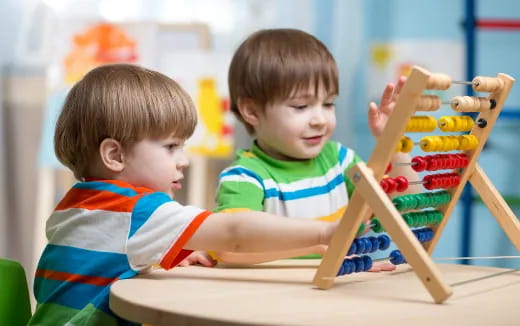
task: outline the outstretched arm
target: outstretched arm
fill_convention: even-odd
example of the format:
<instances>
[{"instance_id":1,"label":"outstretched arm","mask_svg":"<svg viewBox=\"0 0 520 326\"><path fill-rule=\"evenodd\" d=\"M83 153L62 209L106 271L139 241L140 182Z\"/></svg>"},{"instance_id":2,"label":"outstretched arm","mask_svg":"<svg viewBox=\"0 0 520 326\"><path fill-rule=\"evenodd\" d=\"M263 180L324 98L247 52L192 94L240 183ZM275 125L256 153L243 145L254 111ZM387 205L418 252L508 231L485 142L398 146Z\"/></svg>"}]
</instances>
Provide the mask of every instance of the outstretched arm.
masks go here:
<instances>
[{"instance_id":1,"label":"outstretched arm","mask_svg":"<svg viewBox=\"0 0 520 326\"><path fill-rule=\"evenodd\" d=\"M195 233L185 245L185 249L198 250L212 250L217 252L260 253L297 250L322 245L327 245L337 227L337 223L291 219L257 211L244 211L232 213L216 213L208 216Z\"/></svg>"}]
</instances>

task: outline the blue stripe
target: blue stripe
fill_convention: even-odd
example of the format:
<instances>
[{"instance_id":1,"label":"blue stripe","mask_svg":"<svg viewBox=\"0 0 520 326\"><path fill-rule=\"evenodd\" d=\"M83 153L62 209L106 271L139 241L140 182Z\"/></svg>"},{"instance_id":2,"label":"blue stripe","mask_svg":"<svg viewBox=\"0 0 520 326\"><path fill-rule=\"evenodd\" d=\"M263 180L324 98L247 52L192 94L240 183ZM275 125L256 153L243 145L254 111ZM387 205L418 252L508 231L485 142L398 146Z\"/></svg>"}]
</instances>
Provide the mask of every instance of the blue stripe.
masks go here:
<instances>
[{"instance_id":1,"label":"blue stripe","mask_svg":"<svg viewBox=\"0 0 520 326\"><path fill-rule=\"evenodd\" d=\"M303 189L294 191L286 192L282 192L274 188L267 189L265 192L265 198L278 197L281 201L286 201L305 198L324 194L328 193L338 186L344 184L344 177L341 173L335 177L335 178L325 185L321 186Z\"/></svg>"},{"instance_id":2,"label":"blue stripe","mask_svg":"<svg viewBox=\"0 0 520 326\"><path fill-rule=\"evenodd\" d=\"M131 223L128 238L134 235L137 230L145 223L158 207L162 205L167 202L171 202L172 200L166 193L158 192L144 196L140 199L139 199L134 207L131 218Z\"/></svg>"},{"instance_id":3,"label":"blue stripe","mask_svg":"<svg viewBox=\"0 0 520 326\"><path fill-rule=\"evenodd\" d=\"M109 286L98 286L89 284L65 282L55 280L36 277L34 282L35 297L38 303L54 303L80 310L95 299L100 293L104 292L105 288L109 290ZM96 307L103 307L99 299L97 299Z\"/></svg>"},{"instance_id":4,"label":"blue stripe","mask_svg":"<svg viewBox=\"0 0 520 326\"><path fill-rule=\"evenodd\" d=\"M346 158L347 154L348 151L346 147L342 145L340 145L339 153L338 154L339 164L340 168L343 164Z\"/></svg>"},{"instance_id":5,"label":"blue stripe","mask_svg":"<svg viewBox=\"0 0 520 326\"><path fill-rule=\"evenodd\" d=\"M103 252L83 249L74 247L48 244L43 253L37 269L42 269L84 275L111 278L117 277L126 271L131 269L126 254Z\"/></svg>"},{"instance_id":6,"label":"blue stripe","mask_svg":"<svg viewBox=\"0 0 520 326\"><path fill-rule=\"evenodd\" d=\"M221 179L227 176L238 176L244 174L257 180L262 186L263 188L263 181L260 177L260 176L250 170L246 169L242 167L234 167L220 174L219 177Z\"/></svg>"},{"instance_id":7,"label":"blue stripe","mask_svg":"<svg viewBox=\"0 0 520 326\"><path fill-rule=\"evenodd\" d=\"M75 184L72 188L81 189L94 190L103 191L107 191L118 194L122 196L131 197L138 195L134 190L127 188L123 188L109 183L98 181L91 181L89 182L84 182Z\"/></svg>"}]
</instances>

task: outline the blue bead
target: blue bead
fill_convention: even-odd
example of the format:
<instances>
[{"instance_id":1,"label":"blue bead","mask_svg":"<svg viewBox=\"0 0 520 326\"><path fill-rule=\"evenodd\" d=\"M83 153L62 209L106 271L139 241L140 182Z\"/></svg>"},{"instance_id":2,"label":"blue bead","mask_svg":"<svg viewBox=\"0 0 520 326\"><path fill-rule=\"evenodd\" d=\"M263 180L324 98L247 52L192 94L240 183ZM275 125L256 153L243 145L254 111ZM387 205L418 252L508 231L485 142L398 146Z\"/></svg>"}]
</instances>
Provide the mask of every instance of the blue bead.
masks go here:
<instances>
[{"instance_id":1,"label":"blue bead","mask_svg":"<svg viewBox=\"0 0 520 326\"><path fill-rule=\"evenodd\" d=\"M357 249L356 254L361 254L365 252L365 242L361 239L356 239Z\"/></svg>"},{"instance_id":2,"label":"blue bead","mask_svg":"<svg viewBox=\"0 0 520 326\"><path fill-rule=\"evenodd\" d=\"M380 245L379 244L379 240L374 236L370 236L369 238L371 242L372 246L372 250L370 252L372 253L378 250Z\"/></svg>"},{"instance_id":3,"label":"blue bead","mask_svg":"<svg viewBox=\"0 0 520 326\"><path fill-rule=\"evenodd\" d=\"M364 264L365 271L366 271L370 270L373 264L371 257L364 255L366 256L362 256L362 257Z\"/></svg>"},{"instance_id":4,"label":"blue bead","mask_svg":"<svg viewBox=\"0 0 520 326\"><path fill-rule=\"evenodd\" d=\"M355 240L354 240L351 245L347 254L349 256L356 254L357 250L357 245Z\"/></svg>"},{"instance_id":5,"label":"blue bead","mask_svg":"<svg viewBox=\"0 0 520 326\"><path fill-rule=\"evenodd\" d=\"M340 276L345 274L344 267L344 265L342 264L339 269L337 273L337 276Z\"/></svg>"},{"instance_id":6,"label":"blue bead","mask_svg":"<svg viewBox=\"0 0 520 326\"><path fill-rule=\"evenodd\" d=\"M404 259L400 251L398 250L393 250L390 254L390 262L395 265L398 265L403 263L404 261Z\"/></svg>"},{"instance_id":7,"label":"blue bead","mask_svg":"<svg viewBox=\"0 0 520 326\"><path fill-rule=\"evenodd\" d=\"M355 270L355 264L351 261L349 260L345 265L345 274L352 274Z\"/></svg>"},{"instance_id":8,"label":"blue bead","mask_svg":"<svg viewBox=\"0 0 520 326\"><path fill-rule=\"evenodd\" d=\"M387 250L390 245L390 239L388 235L381 235L376 238L379 240L379 249L382 250Z\"/></svg>"},{"instance_id":9,"label":"blue bead","mask_svg":"<svg viewBox=\"0 0 520 326\"><path fill-rule=\"evenodd\" d=\"M365 245L365 252L364 250L363 255L364 253L368 253L372 251L372 243L369 238L364 238L362 239Z\"/></svg>"},{"instance_id":10,"label":"blue bead","mask_svg":"<svg viewBox=\"0 0 520 326\"><path fill-rule=\"evenodd\" d=\"M354 262L355 266L355 271L356 273L364 271L364 263L362 258L360 257L355 257L351 260Z\"/></svg>"},{"instance_id":11,"label":"blue bead","mask_svg":"<svg viewBox=\"0 0 520 326\"><path fill-rule=\"evenodd\" d=\"M434 235L434 234L433 230L429 229L428 228L427 235L427 240L425 241L431 241L433 239Z\"/></svg>"}]
</instances>

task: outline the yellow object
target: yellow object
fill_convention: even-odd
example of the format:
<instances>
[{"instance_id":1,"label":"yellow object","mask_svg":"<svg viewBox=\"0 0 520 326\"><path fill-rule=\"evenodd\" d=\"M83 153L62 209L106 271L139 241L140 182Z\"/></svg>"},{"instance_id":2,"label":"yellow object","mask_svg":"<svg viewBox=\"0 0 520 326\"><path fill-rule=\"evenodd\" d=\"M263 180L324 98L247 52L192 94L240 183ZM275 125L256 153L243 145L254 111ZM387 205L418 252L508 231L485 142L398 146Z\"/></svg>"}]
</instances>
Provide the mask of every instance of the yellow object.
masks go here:
<instances>
[{"instance_id":1,"label":"yellow object","mask_svg":"<svg viewBox=\"0 0 520 326\"><path fill-rule=\"evenodd\" d=\"M215 80L211 78L204 78L199 81L199 90L197 96L197 104L199 116L203 125L203 134L201 142L189 148L190 152L207 156L216 157L229 157L232 153L232 148L231 137L226 137L226 130L225 113L223 108L222 101L217 92Z\"/></svg>"}]
</instances>

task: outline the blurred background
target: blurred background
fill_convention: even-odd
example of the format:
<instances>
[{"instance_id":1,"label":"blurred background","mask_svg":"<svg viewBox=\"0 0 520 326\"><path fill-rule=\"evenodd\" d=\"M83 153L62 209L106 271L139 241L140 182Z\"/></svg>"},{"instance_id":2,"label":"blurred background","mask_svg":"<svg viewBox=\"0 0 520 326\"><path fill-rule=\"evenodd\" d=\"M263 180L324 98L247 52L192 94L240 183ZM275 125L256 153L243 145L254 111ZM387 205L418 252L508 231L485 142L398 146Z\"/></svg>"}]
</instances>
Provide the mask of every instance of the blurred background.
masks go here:
<instances>
[{"instance_id":1,"label":"blurred background","mask_svg":"<svg viewBox=\"0 0 520 326\"><path fill-rule=\"evenodd\" d=\"M377 101L386 83L394 81L413 65L420 65L433 72L447 73L455 80L468 80L477 75L494 76L500 72L520 77L520 66L517 62L520 40L520 2L513 0L476 1L456 0L208 0L0 0L0 256L20 261L24 265L31 284L37 260L45 244L44 225L47 217L63 194L74 182L72 176L55 160L52 143L54 123L68 89L86 72L97 65L113 62L132 62L163 72L178 81L192 96L199 109L200 123L189 145L191 164L182 192L175 198L181 202L212 208L217 175L232 160L235 149L249 146L251 140L240 125L236 124L228 109L227 70L233 51L251 33L262 28L290 27L304 30L314 35L327 45L336 59L340 70L340 95L336 104L338 125L334 138L357 151L365 159L369 158L374 142L367 127L366 113L369 101ZM467 192L453 213L433 256L440 257L519 255L487 209L473 193ZM480 164L517 214L520 195L519 174L516 170L517 153L520 149L520 90L515 86L479 160ZM519 259L477 261L473 263L505 267L520 267ZM467 90L462 85L441 93L443 99L466 94Z\"/></svg>"}]
</instances>

